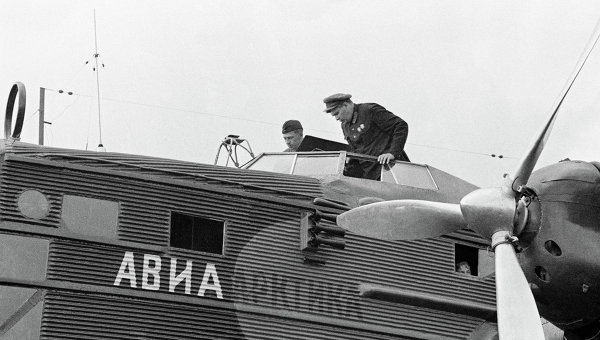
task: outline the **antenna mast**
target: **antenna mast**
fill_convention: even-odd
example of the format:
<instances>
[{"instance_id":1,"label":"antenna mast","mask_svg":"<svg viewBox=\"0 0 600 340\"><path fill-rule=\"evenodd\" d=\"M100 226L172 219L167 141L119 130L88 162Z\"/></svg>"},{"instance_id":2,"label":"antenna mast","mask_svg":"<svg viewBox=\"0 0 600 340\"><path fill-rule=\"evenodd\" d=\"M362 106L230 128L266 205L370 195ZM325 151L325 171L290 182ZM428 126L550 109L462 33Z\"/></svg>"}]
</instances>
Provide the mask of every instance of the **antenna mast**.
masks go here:
<instances>
[{"instance_id":1,"label":"antenna mast","mask_svg":"<svg viewBox=\"0 0 600 340\"><path fill-rule=\"evenodd\" d=\"M94 56L95 62L95 66L94 71L96 72L97 88L97 97L98 111L99 133L99 140L98 151L106 151L102 143L102 139L101 116L100 89L99 80L99 76L98 57L99 57L97 40L96 23L96 14L94 8L94 28L95 50Z\"/></svg>"}]
</instances>

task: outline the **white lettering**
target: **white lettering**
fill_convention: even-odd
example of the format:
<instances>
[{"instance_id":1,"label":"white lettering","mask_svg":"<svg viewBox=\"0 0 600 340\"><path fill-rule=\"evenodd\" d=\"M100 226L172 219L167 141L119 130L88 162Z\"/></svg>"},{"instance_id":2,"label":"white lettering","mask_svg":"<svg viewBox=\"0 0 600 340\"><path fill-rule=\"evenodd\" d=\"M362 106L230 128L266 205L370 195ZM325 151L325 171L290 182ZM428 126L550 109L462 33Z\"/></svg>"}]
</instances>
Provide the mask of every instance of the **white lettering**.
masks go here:
<instances>
[{"instance_id":1,"label":"white lettering","mask_svg":"<svg viewBox=\"0 0 600 340\"><path fill-rule=\"evenodd\" d=\"M205 292L207 289L214 290L216 294L218 299L223 299L223 296L221 287L215 265L211 263L207 263L204 274L202 282L197 295L203 297ZM212 276L213 284L208 284L208 281Z\"/></svg>"},{"instance_id":2,"label":"white lettering","mask_svg":"<svg viewBox=\"0 0 600 340\"><path fill-rule=\"evenodd\" d=\"M126 279L130 280L130 287L137 288L136 281L136 277L134 263L134 257L133 252L125 252L119 271L113 285L119 286L122 279Z\"/></svg>"},{"instance_id":3,"label":"white lettering","mask_svg":"<svg viewBox=\"0 0 600 340\"><path fill-rule=\"evenodd\" d=\"M144 254L143 270L142 285L142 289L153 290L159 290L160 286L160 278L159 274L161 267L161 259L158 255ZM152 284L148 284L148 275L151 275L153 277ZM150 267L150 261L154 261L154 266Z\"/></svg>"},{"instance_id":4,"label":"white lettering","mask_svg":"<svg viewBox=\"0 0 600 340\"><path fill-rule=\"evenodd\" d=\"M160 288L162 259L159 255L145 254L142 266L142 277L141 288L147 290L158 291ZM185 294L191 294L193 279L193 260L186 260L185 268L181 272L177 273L177 258L171 258L170 264L169 283L169 292L175 293L177 286L184 282L184 290ZM207 262L201 284L196 295L203 298L207 290L213 290L218 299L223 299L223 294L222 289L215 264ZM124 279L129 281L130 288L138 288L133 252L127 251L124 255L118 272L114 281L113 285L119 286Z\"/></svg>"},{"instance_id":5,"label":"white lettering","mask_svg":"<svg viewBox=\"0 0 600 340\"><path fill-rule=\"evenodd\" d=\"M188 260L186 262L186 267L179 275L175 275L177 263L177 258L171 258L170 275L169 288L169 292L174 292L176 286L184 280L185 280L185 294L190 294L191 290L192 268L192 261Z\"/></svg>"}]
</instances>

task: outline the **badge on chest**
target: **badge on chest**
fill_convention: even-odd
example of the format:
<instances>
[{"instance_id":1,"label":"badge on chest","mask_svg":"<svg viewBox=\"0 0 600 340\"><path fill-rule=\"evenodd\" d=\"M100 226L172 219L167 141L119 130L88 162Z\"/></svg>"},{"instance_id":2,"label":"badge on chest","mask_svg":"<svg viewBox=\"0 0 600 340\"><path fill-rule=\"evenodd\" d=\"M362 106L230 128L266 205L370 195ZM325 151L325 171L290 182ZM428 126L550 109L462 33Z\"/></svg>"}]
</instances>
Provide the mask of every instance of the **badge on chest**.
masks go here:
<instances>
[{"instance_id":1,"label":"badge on chest","mask_svg":"<svg viewBox=\"0 0 600 340\"><path fill-rule=\"evenodd\" d=\"M350 125L348 129L348 134L347 138L353 142L356 142L360 139L362 135L366 133L367 129L364 123L357 123Z\"/></svg>"}]
</instances>

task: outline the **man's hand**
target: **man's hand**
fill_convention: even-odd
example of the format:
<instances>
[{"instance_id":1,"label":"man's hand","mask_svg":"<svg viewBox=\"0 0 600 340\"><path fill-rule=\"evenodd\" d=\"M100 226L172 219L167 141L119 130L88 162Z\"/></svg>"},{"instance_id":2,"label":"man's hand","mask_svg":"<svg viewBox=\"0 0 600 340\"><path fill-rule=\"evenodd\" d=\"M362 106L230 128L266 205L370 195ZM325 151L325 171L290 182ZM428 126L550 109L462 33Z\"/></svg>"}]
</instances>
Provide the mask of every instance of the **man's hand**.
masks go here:
<instances>
[{"instance_id":1,"label":"man's hand","mask_svg":"<svg viewBox=\"0 0 600 340\"><path fill-rule=\"evenodd\" d=\"M381 164L387 164L391 161L395 159L394 155L390 153L385 153L378 156L378 162Z\"/></svg>"}]
</instances>

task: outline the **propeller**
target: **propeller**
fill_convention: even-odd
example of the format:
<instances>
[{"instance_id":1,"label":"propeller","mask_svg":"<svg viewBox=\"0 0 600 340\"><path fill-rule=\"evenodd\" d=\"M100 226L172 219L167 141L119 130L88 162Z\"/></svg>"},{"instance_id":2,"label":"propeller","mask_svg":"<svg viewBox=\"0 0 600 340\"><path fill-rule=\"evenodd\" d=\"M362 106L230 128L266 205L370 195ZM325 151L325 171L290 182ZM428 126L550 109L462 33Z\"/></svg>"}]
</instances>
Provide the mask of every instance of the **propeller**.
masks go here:
<instances>
[{"instance_id":1,"label":"propeller","mask_svg":"<svg viewBox=\"0 0 600 340\"><path fill-rule=\"evenodd\" d=\"M455 204L414 200L400 200L396 201L386 201L360 206L337 216L337 224L342 227L364 236L393 240L413 240L440 236L465 227L466 223L464 219L459 206Z\"/></svg>"},{"instance_id":2,"label":"propeller","mask_svg":"<svg viewBox=\"0 0 600 340\"><path fill-rule=\"evenodd\" d=\"M496 297L498 330L501 339L545 339L544 334L536 304L528 283L524 274L517 260L512 243L503 241L510 237L508 232L498 232L493 236L497 239L491 241L496 245L494 249L495 255Z\"/></svg>"},{"instance_id":3,"label":"propeller","mask_svg":"<svg viewBox=\"0 0 600 340\"><path fill-rule=\"evenodd\" d=\"M502 186L494 188L484 188L478 189L464 196L459 204L454 204L417 200L400 200L380 202L364 205L341 214L337 218L337 225L362 235L390 240L411 240L439 236L468 226L490 240L495 253L496 287L498 328L501 339L544 339L544 335L534 298L516 256L513 244L524 225L523 216L527 216L526 209L519 201L525 192L527 183L548 139L560 108L573 84L597 42L599 36L596 32L594 43L589 45L558 100L550 117L517 168L512 179L507 176Z\"/></svg>"},{"instance_id":4,"label":"propeller","mask_svg":"<svg viewBox=\"0 0 600 340\"><path fill-rule=\"evenodd\" d=\"M544 339L544 334L534 298L517 259L512 243L516 241L516 237L512 236L515 229L517 206L517 193L511 187L513 181L508 179L503 187L478 189L466 195L459 204L453 204L416 200L397 200L370 204L356 208L339 215L337 219L338 225L351 231L365 236L381 238L389 240L408 240L438 236L468 226L492 240L492 248L495 252L496 288L498 328L501 339Z\"/></svg>"}]
</instances>

